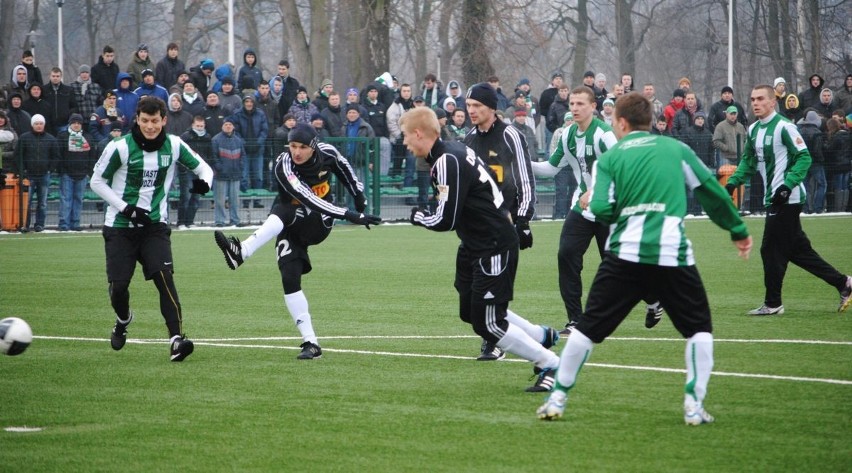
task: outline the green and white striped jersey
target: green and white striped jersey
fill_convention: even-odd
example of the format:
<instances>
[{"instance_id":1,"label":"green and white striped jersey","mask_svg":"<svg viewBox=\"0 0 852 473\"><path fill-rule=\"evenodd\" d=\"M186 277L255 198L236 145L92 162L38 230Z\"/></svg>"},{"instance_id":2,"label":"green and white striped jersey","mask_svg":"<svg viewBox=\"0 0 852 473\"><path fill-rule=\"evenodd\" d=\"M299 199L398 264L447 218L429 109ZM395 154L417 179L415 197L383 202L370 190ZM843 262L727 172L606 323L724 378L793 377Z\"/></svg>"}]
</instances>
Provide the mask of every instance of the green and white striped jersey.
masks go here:
<instances>
[{"instance_id":1,"label":"green and white striped jersey","mask_svg":"<svg viewBox=\"0 0 852 473\"><path fill-rule=\"evenodd\" d=\"M791 189L788 203L795 204L804 203L806 199L804 182L811 163L811 157L803 138L794 124L774 111L770 116L754 123L749 127L744 152L740 163L728 182L738 186L749 181L754 172L758 171L763 179L766 189L764 203L766 207L770 206L772 197L777 189L784 184Z\"/></svg>"},{"instance_id":2,"label":"green and white striped jersey","mask_svg":"<svg viewBox=\"0 0 852 473\"><path fill-rule=\"evenodd\" d=\"M564 131L555 150L548 160L551 165L557 168L569 167L578 185L572 197L572 211L580 213L588 220L594 221L595 217L591 212L582 210L579 205L579 197L585 193L589 185L588 179L593 164L597 157L601 155L616 144L617 140L611 127L597 117L593 117L590 124L585 131L580 131L576 122Z\"/></svg>"},{"instance_id":3,"label":"green and white striped jersey","mask_svg":"<svg viewBox=\"0 0 852 473\"><path fill-rule=\"evenodd\" d=\"M637 131L630 133L596 161L592 174L592 189L589 208L599 222L610 225L610 233L605 247L615 256L626 261L663 266L691 266L695 264L692 246L685 234L684 219L687 212L687 188L694 190L695 195L714 223L729 231L733 240L746 238L748 233L729 196L710 171L687 145L672 138Z\"/></svg>"},{"instance_id":4,"label":"green and white striped jersey","mask_svg":"<svg viewBox=\"0 0 852 473\"><path fill-rule=\"evenodd\" d=\"M110 142L94 167L91 183L92 190L104 199L109 205L106 211L104 226L120 228L132 227L131 222L119 212L127 205L132 204L151 211L149 216L153 222L161 222L168 223L168 194L175 176L177 162L181 163L210 185L213 177L213 171L202 158L177 136L169 135L159 150L148 152L142 150L134 140L131 133Z\"/></svg>"}]
</instances>

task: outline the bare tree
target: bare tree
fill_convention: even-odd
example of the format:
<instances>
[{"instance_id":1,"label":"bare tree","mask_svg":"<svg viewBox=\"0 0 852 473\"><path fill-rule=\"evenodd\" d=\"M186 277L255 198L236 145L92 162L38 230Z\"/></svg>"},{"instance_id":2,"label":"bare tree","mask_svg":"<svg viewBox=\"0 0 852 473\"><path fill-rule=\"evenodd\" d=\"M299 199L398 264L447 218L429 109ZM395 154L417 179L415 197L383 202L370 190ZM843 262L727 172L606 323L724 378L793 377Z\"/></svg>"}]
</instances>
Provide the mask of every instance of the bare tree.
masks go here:
<instances>
[{"instance_id":1,"label":"bare tree","mask_svg":"<svg viewBox=\"0 0 852 473\"><path fill-rule=\"evenodd\" d=\"M462 73L463 81L467 84L472 84L480 81L489 76L494 74L494 68L490 61L489 52L486 42L486 31L492 2L479 0L463 0L463 16L466 20L465 28L460 33L460 44L459 48L462 61Z\"/></svg>"},{"instance_id":2,"label":"bare tree","mask_svg":"<svg viewBox=\"0 0 852 473\"><path fill-rule=\"evenodd\" d=\"M821 57L820 53L821 43L821 37L819 25L819 3L812 0L797 0L798 26L796 57L795 63L797 73L801 78L820 70L821 64Z\"/></svg>"},{"instance_id":3,"label":"bare tree","mask_svg":"<svg viewBox=\"0 0 852 473\"><path fill-rule=\"evenodd\" d=\"M310 0L310 18L309 23L310 31L305 31L295 2L288 0L280 0L280 6L284 20L288 43L293 52L296 68L300 73L301 81L308 89L318 88L323 78L331 77L330 64L330 54L328 0Z\"/></svg>"},{"instance_id":4,"label":"bare tree","mask_svg":"<svg viewBox=\"0 0 852 473\"><path fill-rule=\"evenodd\" d=\"M17 2L13 1L0 2L0 31L7 32L12 32L16 19L15 15ZM4 34L0 36L0 67L0 71L5 71L9 70L11 66L10 61L13 56L12 52L13 46L11 43L13 38L11 34ZM37 27L36 23L30 31L34 31ZM27 35L27 43L29 42L31 36ZM26 43L25 48L29 46ZM39 2L36 0L36 4Z\"/></svg>"}]
</instances>

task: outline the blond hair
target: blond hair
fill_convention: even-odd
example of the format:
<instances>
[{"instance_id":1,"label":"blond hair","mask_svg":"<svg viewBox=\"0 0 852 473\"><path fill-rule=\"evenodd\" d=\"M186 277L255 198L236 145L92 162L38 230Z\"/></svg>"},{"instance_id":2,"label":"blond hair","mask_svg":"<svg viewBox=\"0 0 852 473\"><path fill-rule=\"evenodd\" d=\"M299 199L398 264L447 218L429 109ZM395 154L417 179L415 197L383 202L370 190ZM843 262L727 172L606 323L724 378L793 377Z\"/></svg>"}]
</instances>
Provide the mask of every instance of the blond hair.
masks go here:
<instances>
[{"instance_id":1,"label":"blond hair","mask_svg":"<svg viewBox=\"0 0 852 473\"><path fill-rule=\"evenodd\" d=\"M400 129L405 133L409 133L416 129L419 129L426 134L436 137L440 137L440 125L438 121L437 116L431 108L427 107L414 107L403 113L399 120Z\"/></svg>"}]
</instances>

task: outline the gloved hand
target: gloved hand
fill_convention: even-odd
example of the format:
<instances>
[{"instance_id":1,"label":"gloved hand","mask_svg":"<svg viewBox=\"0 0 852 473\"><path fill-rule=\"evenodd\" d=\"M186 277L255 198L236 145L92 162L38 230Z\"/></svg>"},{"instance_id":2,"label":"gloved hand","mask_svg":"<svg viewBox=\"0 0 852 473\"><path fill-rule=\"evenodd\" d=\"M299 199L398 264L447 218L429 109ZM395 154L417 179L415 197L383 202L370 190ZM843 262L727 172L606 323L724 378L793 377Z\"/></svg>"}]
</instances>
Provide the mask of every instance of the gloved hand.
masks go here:
<instances>
[{"instance_id":1,"label":"gloved hand","mask_svg":"<svg viewBox=\"0 0 852 473\"><path fill-rule=\"evenodd\" d=\"M409 221L414 225L419 225L419 223L415 220L419 214L419 218L423 218L431 216L431 212L427 209L421 209L418 207L412 207L410 216Z\"/></svg>"},{"instance_id":2,"label":"gloved hand","mask_svg":"<svg viewBox=\"0 0 852 473\"><path fill-rule=\"evenodd\" d=\"M208 183L202 179L196 178L192 182L192 188L190 189L190 193L203 195L210 191L210 187Z\"/></svg>"},{"instance_id":3,"label":"gloved hand","mask_svg":"<svg viewBox=\"0 0 852 473\"><path fill-rule=\"evenodd\" d=\"M779 186L772 197L771 202L772 205L782 205L787 203L789 199L791 190L788 186L783 184Z\"/></svg>"},{"instance_id":4,"label":"gloved hand","mask_svg":"<svg viewBox=\"0 0 852 473\"><path fill-rule=\"evenodd\" d=\"M371 225L377 225L381 223L381 218L377 216L347 210L344 216L345 219L350 222L356 224L363 225L369 230Z\"/></svg>"},{"instance_id":5,"label":"gloved hand","mask_svg":"<svg viewBox=\"0 0 852 473\"><path fill-rule=\"evenodd\" d=\"M725 188L731 197L733 197L733 195L738 186L729 183L725 185Z\"/></svg>"},{"instance_id":6,"label":"gloved hand","mask_svg":"<svg viewBox=\"0 0 852 473\"><path fill-rule=\"evenodd\" d=\"M124 216L128 218L134 226L147 225L152 223L152 221L148 215L150 211L136 206L132 204L128 204L121 212Z\"/></svg>"},{"instance_id":7,"label":"gloved hand","mask_svg":"<svg viewBox=\"0 0 852 473\"><path fill-rule=\"evenodd\" d=\"M520 217L515 223L515 227L519 240L519 247L521 250L533 247L533 236L527 220Z\"/></svg>"},{"instance_id":8,"label":"gloved hand","mask_svg":"<svg viewBox=\"0 0 852 473\"><path fill-rule=\"evenodd\" d=\"M362 213L366 210L367 205L366 198L363 192L354 195L354 200L355 208L357 212Z\"/></svg>"}]
</instances>

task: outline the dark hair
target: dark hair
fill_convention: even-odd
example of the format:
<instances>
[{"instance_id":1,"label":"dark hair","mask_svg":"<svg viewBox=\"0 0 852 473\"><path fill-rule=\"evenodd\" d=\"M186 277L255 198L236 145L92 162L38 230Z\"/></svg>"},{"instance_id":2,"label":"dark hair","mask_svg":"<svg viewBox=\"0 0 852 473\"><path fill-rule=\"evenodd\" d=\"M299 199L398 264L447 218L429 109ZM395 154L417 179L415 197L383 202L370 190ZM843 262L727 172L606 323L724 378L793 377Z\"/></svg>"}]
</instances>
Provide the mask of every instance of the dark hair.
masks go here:
<instances>
[{"instance_id":1,"label":"dark hair","mask_svg":"<svg viewBox=\"0 0 852 473\"><path fill-rule=\"evenodd\" d=\"M489 76L486 80L486 82L499 82L499 78L495 75L491 75L493 76Z\"/></svg>"},{"instance_id":2,"label":"dark hair","mask_svg":"<svg viewBox=\"0 0 852 473\"><path fill-rule=\"evenodd\" d=\"M175 49L179 49L178 45L174 42L170 42L167 46L167 50Z\"/></svg>"},{"instance_id":3,"label":"dark hair","mask_svg":"<svg viewBox=\"0 0 852 473\"><path fill-rule=\"evenodd\" d=\"M205 122L205 118L203 116L199 115L194 115L193 118L193 122L199 122L197 121Z\"/></svg>"},{"instance_id":4,"label":"dark hair","mask_svg":"<svg viewBox=\"0 0 852 473\"><path fill-rule=\"evenodd\" d=\"M167 107L164 101L151 95L147 95L139 99L139 101L137 105L136 114L138 116L143 113L149 115L154 115L159 114L161 118L166 116Z\"/></svg>"},{"instance_id":5,"label":"dark hair","mask_svg":"<svg viewBox=\"0 0 852 473\"><path fill-rule=\"evenodd\" d=\"M650 101L638 92L630 92L618 98L615 104L615 119L624 118L633 130L649 131L654 118L653 115L653 107Z\"/></svg>"},{"instance_id":6,"label":"dark hair","mask_svg":"<svg viewBox=\"0 0 852 473\"><path fill-rule=\"evenodd\" d=\"M830 140L834 134L842 128L842 125L839 119L834 118L830 118L826 123L827 135Z\"/></svg>"},{"instance_id":7,"label":"dark hair","mask_svg":"<svg viewBox=\"0 0 852 473\"><path fill-rule=\"evenodd\" d=\"M262 80L258 83L258 88L261 85L269 85L269 83L266 79Z\"/></svg>"},{"instance_id":8,"label":"dark hair","mask_svg":"<svg viewBox=\"0 0 852 473\"><path fill-rule=\"evenodd\" d=\"M283 59L277 64L280 66L284 66L288 68L288 69L290 68L290 64L288 60L284 59Z\"/></svg>"},{"instance_id":9,"label":"dark hair","mask_svg":"<svg viewBox=\"0 0 852 473\"><path fill-rule=\"evenodd\" d=\"M437 82L437 78L435 74L431 73L427 73L424 78L424 81L428 81Z\"/></svg>"},{"instance_id":10,"label":"dark hair","mask_svg":"<svg viewBox=\"0 0 852 473\"><path fill-rule=\"evenodd\" d=\"M113 48L111 46L107 45L106 44L103 48L102 53L113 53L115 52Z\"/></svg>"}]
</instances>

